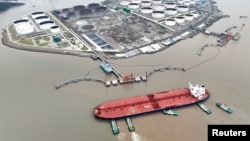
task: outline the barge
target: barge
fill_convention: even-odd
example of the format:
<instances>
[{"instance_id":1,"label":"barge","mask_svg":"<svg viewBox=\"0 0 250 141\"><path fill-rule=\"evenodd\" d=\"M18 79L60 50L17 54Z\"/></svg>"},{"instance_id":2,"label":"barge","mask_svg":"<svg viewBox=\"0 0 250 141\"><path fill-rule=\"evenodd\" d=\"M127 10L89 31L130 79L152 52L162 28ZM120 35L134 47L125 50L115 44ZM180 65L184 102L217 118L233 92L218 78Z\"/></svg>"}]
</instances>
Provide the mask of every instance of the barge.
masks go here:
<instances>
[{"instance_id":1,"label":"barge","mask_svg":"<svg viewBox=\"0 0 250 141\"><path fill-rule=\"evenodd\" d=\"M194 104L201 102L205 100L210 96L210 92L205 88L205 86L194 85L194 86L190 83L189 82L189 87L163 91L155 93L144 95L135 96L131 97L108 101L95 107L93 112L96 117L106 119L115 119L134 116L147 113L164 110L165 109L171 109L179 107L186 106Z\"/></svg>"}]
</instances>

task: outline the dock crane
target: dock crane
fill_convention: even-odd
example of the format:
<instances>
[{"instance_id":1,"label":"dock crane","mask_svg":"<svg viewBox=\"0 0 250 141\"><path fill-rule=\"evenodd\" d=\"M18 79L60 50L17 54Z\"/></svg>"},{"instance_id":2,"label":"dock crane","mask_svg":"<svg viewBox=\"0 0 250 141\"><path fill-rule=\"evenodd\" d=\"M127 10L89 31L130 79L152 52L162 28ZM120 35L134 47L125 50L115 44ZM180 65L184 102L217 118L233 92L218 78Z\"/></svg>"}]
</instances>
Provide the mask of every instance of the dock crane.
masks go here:
<instances>
[{"instance_id":1,"label":"dock crane","mask_svg":"<svg viewBox=\"0 0 250 141\"><path fill-rule=\"evenodd\" d=\"M241 32L243 29L245 25L246 24L242 24L242 25L239 31L233 36L233 40L238 41L240 38Z\"/></svg>"}]
</instances>

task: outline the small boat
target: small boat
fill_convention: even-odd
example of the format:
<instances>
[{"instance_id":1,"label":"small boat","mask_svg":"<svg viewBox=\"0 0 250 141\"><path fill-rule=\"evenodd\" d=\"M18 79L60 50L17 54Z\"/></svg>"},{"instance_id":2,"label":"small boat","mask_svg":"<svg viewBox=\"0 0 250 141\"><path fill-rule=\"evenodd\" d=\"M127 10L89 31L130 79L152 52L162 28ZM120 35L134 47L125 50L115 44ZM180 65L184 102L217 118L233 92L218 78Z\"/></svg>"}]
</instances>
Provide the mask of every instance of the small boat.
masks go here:
<instances>
[{"instance_id":1,"label":"small boat","mask_svg":"<svg viewBox=\"0 0 250 141\"><path fill-rule=\"evenodd\" d=\"M162 109L162 113L168 115L178 116L180 114L176 111L174 111L170 109L166 110L168 109L164 109L163 111Z\"/></svg>"},{"instance_id":2,"label":"small boat","mask_svg":"<svg viewBox=\"0 0 250 141\"><path fill-rule=\"evenodd\" d=\"M218 107L230 114L233 113L233 110L225 104L218 102L216 104L217 108Z\"/></svg>"},{"instance_id":3,"label":"small boat","mask_svg":"<svg viewBox=\"0 0 250 141\"><path fill-rule=\"evenodd\" d=\"M206 105L199 103L196 104L202 109L202 110L208 114L211 114L212 112Z\"/></svg>"}]
</instances>

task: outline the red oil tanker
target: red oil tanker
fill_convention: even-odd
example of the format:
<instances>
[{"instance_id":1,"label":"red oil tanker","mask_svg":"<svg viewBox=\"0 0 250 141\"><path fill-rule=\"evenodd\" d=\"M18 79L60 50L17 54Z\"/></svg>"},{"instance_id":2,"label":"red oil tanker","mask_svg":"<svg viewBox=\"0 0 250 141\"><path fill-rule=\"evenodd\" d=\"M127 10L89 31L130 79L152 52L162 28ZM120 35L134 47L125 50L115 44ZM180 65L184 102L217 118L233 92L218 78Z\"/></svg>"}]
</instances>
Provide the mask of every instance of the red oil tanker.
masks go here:
<instances>
[{"instance_id":1,"label":"red oil tanker","mask_svg":"<svg viewBox=\"0 0 250 141\"><path fill-rule=\"evenodd\" d=\"M138 115L165 109L170 109L193 104L206 100L209 96L210 94L208 90L203 85L201 86L197 85L193 86L190 82L188 88L183 88L166 91L159 92L145 95L135 96L127 98L119 99L106 102L98 106L94 109L94 115L97 117L105 119L114 119L132 116Z\"/></svg>"}]
</instances>

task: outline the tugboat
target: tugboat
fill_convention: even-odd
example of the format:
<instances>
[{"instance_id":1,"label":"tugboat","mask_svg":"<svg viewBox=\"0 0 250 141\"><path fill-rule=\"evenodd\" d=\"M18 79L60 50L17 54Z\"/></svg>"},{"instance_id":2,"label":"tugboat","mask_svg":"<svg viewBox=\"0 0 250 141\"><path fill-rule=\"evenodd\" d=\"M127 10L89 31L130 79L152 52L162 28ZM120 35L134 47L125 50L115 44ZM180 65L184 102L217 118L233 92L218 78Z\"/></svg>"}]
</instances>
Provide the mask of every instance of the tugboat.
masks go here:
<instances>
[{"instance_id":1,"label":"tugboat","mask_svg":"<svg viewBox=\"0 0 250 141\"><path fill-rule=\"evenodd\" d=\"M110 122L110 126L111 124L113 134L116 135L120 133L118 132L120 132L116 122L115 119L111 119Z\"/></svg>"},{"instance_id":2,"label":"tugboat","mask_svg":"<svg viewBox=\"0 0 250 141\"><path fill-rule=\"evenodd\" d=\"M202 110L208 114L211 114L213 112L208 108L207 107L207 106L203 104L199 103L196 104L202 109Z\"/></svg>"},{"instance_id":3,"label":"tugboat","mask_svg":"<svg viewBox=\"0 0 250 141\"><path fill-rule=\"evenodd\" d=\"M164 109L163 111L162 109L162 113L168 115L178 116L180 114L176 111L174 111L170 109L166 110L168 109Z\"/></svg>"},{"instance_id":4,"label":"tugboat","mask_svg":"<svg viewBox=\"0 0 250 141\"><path fill-rule=\"evenodd\" d=\"M223 104L219 102L217 102L216 105L218 107L230 114L233 113L233 110L225 104Z\"/></svg>"},{"instance_id":5,"label":"tugboat","mask_svg":"<svg viewBox=\"0 0 250 141\"><path fill-rule=\"evenodd\" d=\"M125 118L128 128L129 131L134 131L135 129L134 124L133 126L132 120L128 117Z\"/></svg>"}]
</instances>

